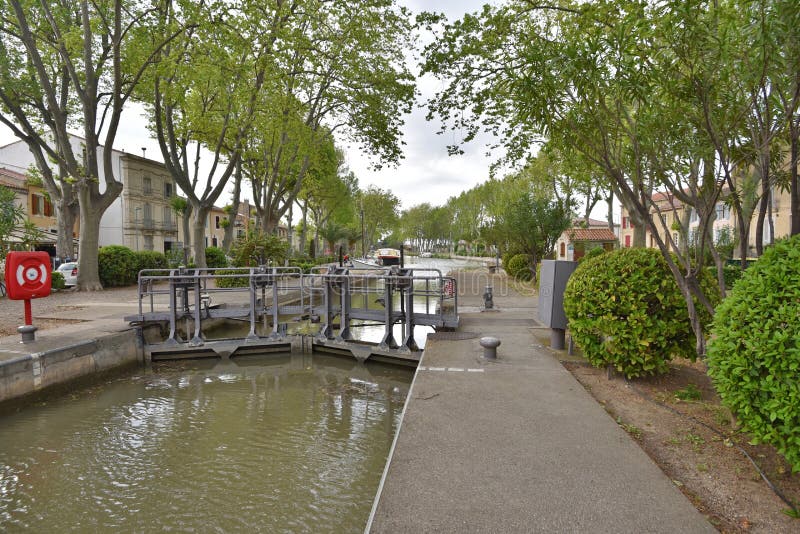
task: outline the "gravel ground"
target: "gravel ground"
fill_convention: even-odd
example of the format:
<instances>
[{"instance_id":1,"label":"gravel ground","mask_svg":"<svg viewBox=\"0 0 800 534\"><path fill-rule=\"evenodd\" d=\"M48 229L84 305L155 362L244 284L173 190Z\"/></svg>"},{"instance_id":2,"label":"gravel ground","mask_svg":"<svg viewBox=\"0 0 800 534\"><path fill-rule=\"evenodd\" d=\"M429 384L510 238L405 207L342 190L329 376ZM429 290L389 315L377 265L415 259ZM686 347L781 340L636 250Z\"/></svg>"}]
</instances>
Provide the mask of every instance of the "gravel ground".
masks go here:
<instances>
[{"instance_id":1,"label":"gravel ground","mask_svg":"<svg viewBox=\"0 0 800 534\"><path fill-rule=\"evenodd\" d=\"M32 311L35 325L41 330L62 326L71 322L80 320L70 316L70 312L81 308L82 304L91 303L136 301L137 293L136 286L121 288L114 288L96 292L79 292L72 290L62 290L52 294L48 297L32 301ZM24 306L22 301L13 301L5 297L0 297L0 336L16 335L18 326L24 324Z\"/></svg>"}]
</instances>

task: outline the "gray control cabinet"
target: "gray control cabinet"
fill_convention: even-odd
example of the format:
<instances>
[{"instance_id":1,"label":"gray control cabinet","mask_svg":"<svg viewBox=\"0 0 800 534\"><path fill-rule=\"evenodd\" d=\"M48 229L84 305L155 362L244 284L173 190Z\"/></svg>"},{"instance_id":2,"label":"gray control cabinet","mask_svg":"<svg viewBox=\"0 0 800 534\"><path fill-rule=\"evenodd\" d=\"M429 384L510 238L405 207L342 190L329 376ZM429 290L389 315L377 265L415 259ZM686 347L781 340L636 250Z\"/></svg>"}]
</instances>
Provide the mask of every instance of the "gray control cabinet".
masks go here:
<instances>
[{"instance_id":1,"label":"gray control cabinet","mask_svg":"<svg viewBox=\"0 0 800 534\"><path fill-rule=\"evenodd\" d=\"M573 261L549 260L543 260L541 264L539 284L539 319L546 327L563 330L568 326L563 306L563 297L568 279L579 264Z\"/></svg>"}]
</instances>

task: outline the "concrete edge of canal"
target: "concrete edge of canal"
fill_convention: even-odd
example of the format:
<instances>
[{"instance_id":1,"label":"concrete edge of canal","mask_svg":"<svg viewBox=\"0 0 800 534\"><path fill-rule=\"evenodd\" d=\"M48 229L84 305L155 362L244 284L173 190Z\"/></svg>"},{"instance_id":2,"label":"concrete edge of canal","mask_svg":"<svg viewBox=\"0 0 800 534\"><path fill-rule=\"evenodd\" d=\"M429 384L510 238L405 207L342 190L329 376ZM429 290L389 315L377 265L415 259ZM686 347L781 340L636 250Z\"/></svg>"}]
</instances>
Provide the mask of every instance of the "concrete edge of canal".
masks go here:
<instances>
[{"instance_id":1,"label":"concrete edge of canal","mask_svg":"<svg viewBox=\"0 0 800 534\"><path fill-rule=\"evenodd\" d=\"M7 343L1 345L0 352L6 359L0 359L0 403L21 398L54 386L63 385L72 381L131 365L143 363L144 355L140 330L132 328L116 332L85 331L77 336L65 335L42 340L30 344L13 347Z\"/></svg>"}]
</instances>

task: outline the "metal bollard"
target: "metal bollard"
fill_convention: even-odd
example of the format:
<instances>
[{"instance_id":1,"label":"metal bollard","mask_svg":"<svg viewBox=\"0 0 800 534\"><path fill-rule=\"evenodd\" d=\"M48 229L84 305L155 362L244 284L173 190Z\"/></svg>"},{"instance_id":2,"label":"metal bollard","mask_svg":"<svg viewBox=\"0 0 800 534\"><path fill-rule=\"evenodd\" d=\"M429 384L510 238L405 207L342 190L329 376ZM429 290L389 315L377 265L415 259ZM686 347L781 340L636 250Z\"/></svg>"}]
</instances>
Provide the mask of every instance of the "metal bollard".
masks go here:
<instances>
[{"instance_id":1,"label":"metal bollard","mask_svg":"<svg viewBox=\"0 0 800 534\"><path fill-rule=\"evenodd\" d=\"M479 342L484 349L484 358L487 359L493 360L497 358L497 347L501 344L500 340L494 337L490 337L482 337Z\"/></svg>"},{"instance_id":2,"label":"metal bollard","mask_svg":"<svg viewBox=\"0 0 800 534\"><path fill-rule=\"evenodd\" d=\"M492 286L487 286L484 295L483 293L484 305L484 309L493 309L493 291Z\"/></svg>"}]
</instances>

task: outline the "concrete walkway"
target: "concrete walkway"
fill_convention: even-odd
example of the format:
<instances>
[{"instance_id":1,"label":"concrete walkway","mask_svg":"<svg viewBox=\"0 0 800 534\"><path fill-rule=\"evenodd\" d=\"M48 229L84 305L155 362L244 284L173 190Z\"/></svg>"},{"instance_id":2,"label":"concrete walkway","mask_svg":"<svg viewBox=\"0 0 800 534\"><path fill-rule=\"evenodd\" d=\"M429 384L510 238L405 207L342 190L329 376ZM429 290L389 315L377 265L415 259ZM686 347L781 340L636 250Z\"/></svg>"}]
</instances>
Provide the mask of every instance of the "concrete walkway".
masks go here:
<instances>
[{"instance_id":1,"label":"concrete walkway","mask_svg":"<svg viewBox=\"0 0 800 534\"><path fill-rule=\"evenodd\" d=\"M429 341L410 393L399 434L367 530L375 533L462 532L716 532L651 460L535 337L536 298L503 286L504 277L494 277L496 312L461 313L462 323L458 337L472 338L447 340L439 334ZM480 305L481 284L462 277L459 286L471 293L460 298L467 311ZM501 338L497 362L484 361L478 337L489 334Z\"/></svg>"}]
</instances>

